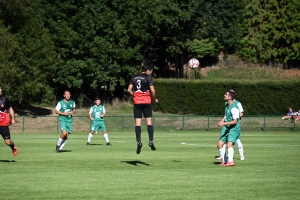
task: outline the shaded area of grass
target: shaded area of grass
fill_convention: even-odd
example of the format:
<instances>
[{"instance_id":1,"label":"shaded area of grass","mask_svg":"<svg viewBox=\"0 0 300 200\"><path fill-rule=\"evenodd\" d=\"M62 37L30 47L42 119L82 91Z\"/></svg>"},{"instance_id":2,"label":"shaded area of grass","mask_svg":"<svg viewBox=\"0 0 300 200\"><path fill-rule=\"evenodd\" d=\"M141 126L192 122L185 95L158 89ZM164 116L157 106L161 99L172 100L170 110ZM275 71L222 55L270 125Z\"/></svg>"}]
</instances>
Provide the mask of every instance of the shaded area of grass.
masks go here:
<instances>
[{"instance_id":1,"label":"shaded area of grass","mask_svg":"<svg viewBox=\"0 0 300 200\"><path fill-rule=\"evenodd\" d=\"M16 114L16 115L23 116L38 116L49 115L53 114L53 110L51 108L45 107L41 107L29 105L17 104L13 106L14 110Z\"/></svg>"}]
</instances>

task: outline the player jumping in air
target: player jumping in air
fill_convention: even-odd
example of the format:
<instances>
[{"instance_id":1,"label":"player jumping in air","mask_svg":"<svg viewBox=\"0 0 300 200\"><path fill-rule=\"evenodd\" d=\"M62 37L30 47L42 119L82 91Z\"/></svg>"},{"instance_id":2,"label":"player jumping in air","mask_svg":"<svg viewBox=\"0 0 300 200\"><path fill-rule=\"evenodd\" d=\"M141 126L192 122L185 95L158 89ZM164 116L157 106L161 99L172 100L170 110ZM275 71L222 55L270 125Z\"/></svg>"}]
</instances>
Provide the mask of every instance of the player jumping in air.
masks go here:
<instances>
[{"instance_id":1,"label":"player jumping in air","mask_svg":"<svg viewBox=\"0 0 300 200\"><path fill-rule=\"evenodd\" d=\"M139 74L131 78L128 89L129 94L133 96L134 104L135 131L136 135L137 147L136 153L139 154L143 145L141 141L141 133L142 113L144 116L146 121L148 134L149 138L149 145L152 150L156 150L154 143L154 130L152 124L152 113L151 96L157 104L158 101L155 90L152 77L151 76L153 69L153 63L145 63L142 68L142 73Z\"/></svg>"}]
</instances>

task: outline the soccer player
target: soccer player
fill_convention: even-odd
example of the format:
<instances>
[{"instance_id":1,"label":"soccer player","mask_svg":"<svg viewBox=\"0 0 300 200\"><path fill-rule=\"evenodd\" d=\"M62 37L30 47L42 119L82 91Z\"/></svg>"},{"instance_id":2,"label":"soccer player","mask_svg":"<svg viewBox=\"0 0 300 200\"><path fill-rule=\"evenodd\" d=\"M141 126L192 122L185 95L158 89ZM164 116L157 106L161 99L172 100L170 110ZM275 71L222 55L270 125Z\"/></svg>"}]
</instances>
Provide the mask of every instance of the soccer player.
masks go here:
<instances>
[{"instance_id":1,"label":"soccer player","mask_svg":"<svg viewBox=\"0 0 300 200\"><path fill-rule=\"evenodd\" d=\"M10 122L11 121L12 125L16 125L15 119L14 116L14 111L11 105L9 100L4 96L3 97L2 89L0 86L0 133L2 136L6 145L10 146L11 149L14 156L17 156L18 152L18 151L14 143L11 139L9 127ZM11 117L11 120L10 120L9 113Z\"/></svg>"},{"instance_id":2,"label":"soccer player","mask_svg":"<svg viewBox=\"0 0 300 200\"><path fill-rule=\"evenodd\" d=\"M69 90L65 90L64 93L64 99L58 102L55 109L55 113L59 115L59 118L61 130L61 134L59 138L56 146L56 150L57 152L61 152L65 145L67 141L69 134L73 133L72 132L72 129L73 115L76 111L76 106L74 101L70 99L71 95Z\"/></svg>"},{"instance_id":3,"label":"soccer player","mask_svg":"<svg viewBox=\"0 0 300 200\"><path fill-rule=\"evenodd\" d=\"M91 131L88 136L87 146L88 144L89 146L94 133L99 129L103 131L103 135L106 141L106 145L111 146L111 142L110 144L109 139L106 129L106 126L103 119L106 114L106 111L104 106L99 104L101 103L101 102L100 98L96 98L95 101L95 105L90 108L89 115L91 121L93 121L90 129Z\"/></svg>"},{"instance_id":4,"label":"soccer player","mask_svg":"<svg viewBox=\"0 0 300 200\"><path fill-rule=\"evenodd\" d=\"M149 145L152 151L156 150L154 143L154 130L152 124L152 113L151 96L157 104L158 100L157 99L152 77L150 76L153 71L153 63L145 63L142 67L142 73L132 77L129 84L128 89L129 94L133 96L134 104L135 131L136 135L137 147L136 153L139 154L143 145L141 141L141 132L142 114L144 115L147 126L147 128L149 139Z\"/></svg>"},{"instance_id":5,"label":"soccer player","mask_svg":"<svg viewBox=\"0 0 300 200\"><path fill-rule=\"evenodd\" d=\"M245 160L244 153L243 145L240 139L241 138L238 138L237 143L238 148L240 156L240 160ZM235 99L234 100L235 104L236 103L238 108L240 112L240 121L243 116L244 112L244 110L241 103ZM229 91L232 91L235 95L236 97L236 92L235 90L231 88ZM221 157L219 157L215 159L219 160L223 160L222 159ZM226 148L226 144L224 144L224 148ZM225 118L225 116L223 119L224 122ZM225 105L225 107L227 103L226 101ZM225 127L222 128L225 129ZM226 154L225 155L226 157Z\"/></svg>"},{"instance_id":6,"label":"soccer player","mask_svg":"<svg viewBox=\"0 0 300 200\"><path fill-rule=\"evenodd\" d=\"M217 145L218 148L223 161L220 165L223 166L234 166L233 158L234 152L233 146L237 141L240 135L240 112L239 110L236 102L234 102L235 94L235 93L231 91L229 91L224 94L224 99L227 103L225 107L225 120L222 119L218 124L220 126L225 126L225 128L221 130L221 135ZM227 142L228 154L228 161L227 163L227 159L225 155L226 150L223 145Z\"/></svg>"}]
</instances>

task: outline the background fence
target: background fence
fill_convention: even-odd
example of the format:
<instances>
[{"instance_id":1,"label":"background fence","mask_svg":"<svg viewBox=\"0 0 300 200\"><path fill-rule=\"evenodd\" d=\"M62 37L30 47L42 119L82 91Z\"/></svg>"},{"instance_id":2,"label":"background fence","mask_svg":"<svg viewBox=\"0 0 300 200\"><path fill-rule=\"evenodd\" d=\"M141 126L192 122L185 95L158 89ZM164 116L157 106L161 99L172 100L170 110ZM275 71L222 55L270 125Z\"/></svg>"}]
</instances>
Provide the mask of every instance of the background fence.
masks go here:
<instances>
[{"instance_id":1,"label":"background fence","mask_svg":"<svg viewBox=\"0 0 300 200\"><path fill-rule=\"evenodd\" d=\"M203 131L220 130L217 124L222 118L224 116L153 116L153 125L156 131ZM282 120L280 116L248 116L242 118L242 130L275 131L300 131L300 121L295 122L290 120ZM45 133L60 132L59 121L58 116L42 116L28 117L23 116L21 117L16 117L17 125L15 126L10 126L11 133ZM133 116L105 116L105 122L108 132L130 132L134 131L134 120ZM73 116L73 132L89 132L91 122L88 116ZM142 125L146 125L144 121Z\"/></svg>"}]
</instances>

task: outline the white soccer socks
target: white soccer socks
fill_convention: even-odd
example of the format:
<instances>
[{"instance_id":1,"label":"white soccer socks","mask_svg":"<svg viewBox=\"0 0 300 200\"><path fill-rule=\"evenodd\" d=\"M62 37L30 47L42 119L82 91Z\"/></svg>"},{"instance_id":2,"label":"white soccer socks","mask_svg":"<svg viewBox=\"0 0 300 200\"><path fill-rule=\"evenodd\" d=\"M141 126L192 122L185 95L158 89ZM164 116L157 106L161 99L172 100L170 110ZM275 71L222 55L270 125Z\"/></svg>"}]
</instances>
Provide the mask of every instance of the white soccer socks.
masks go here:
<instances>
[{"instance_id":1,"label":"white soccer socks","mask_svg":"<svg viewBox=\"0 0 300 200\"><path fill-rule=\"evenodd\" d=\"M89 133L88 138L88 142L89 144L93 136L93 134Z\"/></svg>"},{"instance_id":2,"label":"white soccer socks","mask_svg":"<svg viewBox=\"0 0 300 200\"><path fill-rule=\"evenodd\" d=\"M231 148L228 148L228 162L233 162L233 159L234 151L233 147L229 147Z\"/></svg>"},{"instance_id":3,"label":"white soccer socks","mask_svg":"<svg viewBox=\"0 0 300 200\"><path fill-rule=\"evenodd\" d=\"M103 135L106 141L106 143L109 143L109 138L107 133L103 134Z\"/></svg>"},{"instance_id":4,"label":"white soccer socks","mask_svg":"<svg viewBox=\"0 0 300 200\"><path fill-rule=\"evenodd\" d=\"M223 163L227 163L226 153L226 149L223 147L219 149L220 155L223 161Z\"/></svg>"}]
</instances>

